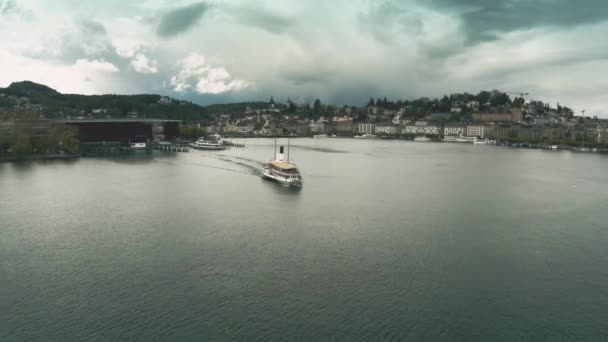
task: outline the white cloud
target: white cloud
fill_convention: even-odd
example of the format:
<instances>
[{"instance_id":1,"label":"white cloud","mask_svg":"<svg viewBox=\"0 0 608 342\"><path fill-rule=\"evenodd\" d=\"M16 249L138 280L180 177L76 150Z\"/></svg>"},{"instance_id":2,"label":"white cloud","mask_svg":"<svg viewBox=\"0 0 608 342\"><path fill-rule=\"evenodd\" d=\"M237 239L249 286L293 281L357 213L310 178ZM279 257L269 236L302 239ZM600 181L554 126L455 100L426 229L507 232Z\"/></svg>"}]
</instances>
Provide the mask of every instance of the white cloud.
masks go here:
<instances>
[{"instance_id":1,"label":"white cloud","mask_svg":"<svg viewBox=\"0 0 608 342\"><path fill-rule=\"evenodd\" d=\"M0 76L0 87L6 87L11 83L16 81L29 80L39 83L45 84L61 92L69 93L94 94L108 92L116 92L116 87L118 71L117 67L110 63L102 61L81 59L70 65L56 64L50 64L40 60L0 51L0 65L10 65L11 69L4 69Z\"/></svg>"},{"instance_id":2,"label":"white cloud","mask_svg":"<svg viewBox=\"0 0 608 342\"><path fill-rule=\"evenodd\" d=\"M608 21L585 25L525 25L518 31L497 31L498 37L484 43L470 41L465 12L429 5L421 0L312 0L308 1L290 0L222 0L193 27L169 39L162 39L156 34L159 15L194 2L190 0L173 1L145 0L137 2L118 0L90 3L67 0L0 0L0 12L11 13L0 18L0 86L19 80L29 79L50 85L61 91L84 93L109 92L162 92L172 96L175 91L205 94L229 94L221 97L200 96L203 100L222 98L241 100L276 98L320 98L323 102L337 104L366 102L370 96L409 99L421 96L440 96L446 93L497 89L530 92L535 98L593 110L597 113L608 112L601 74L607 71L608 44L603 35L608 29ZM105 34L90 35L79 26L83 18L91 18L105 27ZM15 12L13 4L19 5L21 15ZM93 82L82 82L87 77Z\"/></svg>"},{"instance_id":3,"label":"white cloud","mask_svg":"<svg viewBox=\"0 0 608 342\"><path fill-rule=\"evenodd\" d=\"M155 60L151 60L142 53L137 53L130 63L136 72L145 74L156 73L158 72L157 62Z\"/></svg>"},{"instance_id":4,"label":"white cloud","mask_svg":"<svg viewBox=\"0 0 608 342\"><path fill-rule=\"evenodd\" d=\"M139 43L131 40L123 39L114 39L111 43L115 50L117 54L121 57L126 58L130 58L134 57L137 52L142 48Z\"/></svg>"},{"instance_id":5,"label":"white cloud","mask_svg":"<svg viewBox=\"0 0 608 342\"><path fill-rule=\"evenodd\" d=\"M79 71L86 72L102 72L109 73L120 72L119 68L111 63L101 60L95 60L79 59L74 63L73 68Z\"/></svg>"},{"instance_id":6,"label":"white cloud","mask_svg":"<svg viewBox=\"0 0 608 342\"><path fill-rule=\"evenodd\" d=\"M180 69L177 75L172 77L170 83L174 90L178 92L183 92L187 90L193 90L201 94L220 94L243 89L250 85L245 80L234 79L224 67L215 67L208 64L203 55L192 53L177 64Z\"/></svg>"},{"instance_id":7,"label":"white cloud","mask_svg":"<svg viewBox=\"0 0 608 342\"><path fill-rule=\"evenodd\" d=\"M145 23L142 23L140 18L134 17L120 17L112 19L109 25L107 25L108 36L110 37L112 47L113 47L117 55L123 58L132 58L139 52L143 52L148 51L154 48L156 44L150 36L150 32Z\"/></svg>"}]
</instances>

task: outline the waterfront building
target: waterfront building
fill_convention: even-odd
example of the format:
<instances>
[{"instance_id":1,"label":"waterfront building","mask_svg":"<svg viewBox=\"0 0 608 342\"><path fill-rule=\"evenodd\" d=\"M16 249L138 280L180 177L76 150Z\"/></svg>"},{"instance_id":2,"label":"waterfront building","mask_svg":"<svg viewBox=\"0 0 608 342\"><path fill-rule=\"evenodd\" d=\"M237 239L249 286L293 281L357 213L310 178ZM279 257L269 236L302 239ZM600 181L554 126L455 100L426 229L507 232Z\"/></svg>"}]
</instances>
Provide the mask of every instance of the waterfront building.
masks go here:
<instances>
[{"instance_id":1,"label":"waterfront building","mask_svg":"<svg viewBox=\"0 0 608 342\"><path fill-rule=\"evenodd\" d=\"M333 122L352 122L353 120L353 118L345 115L346 116L334 116L332 119ZM339 114L339 109L338 112Z\"/></svg>"},{"instance_id":2,"label":"waterfront building","mask_svg":"<svg viewBox=\"0 0 608 342\"><path fill-rule=\"evenodd\" d=\"M394 135L399 133L399 127L391 123L384 123L376 125L375 129L375 133L378 134Z\"/></svg>"},{"instance_id":3,"label":"waterfront building","mask_svg":"<svg viewBox=\"0 0 608 342\"><path fill-rule=\"evenodd\" d=\"M458 106L452 106L451 109L451 113L460 113L462 112L462 108Z\"/></svg>"},{"instance_id":4,"label":"waterfront building","mask_svg":"<svg viewBox=\"0 0 608 342\"><path fill-rule=\"evenodd\" d=\"M228 121L227 121L223 128L223 133L226 134L231 134L238 133L238 128L237 124L232 123Z\"/></svg>"},{"instance_id":5,"label":"waterfront building","mask_svg":"<svg viewBox=\"0 0 608 342\"><path fill-rule=\"evenodd\" d=\"M299 123L297 120L293 119L290 119L283 123L284 132L287 134L297 134Z\"/></svg>"},{"instance_id":6,"label":"waterfront building","mask_svg":"<svg viewBox=\"0 0 608 342\"><path fill-rule=\"evenodd\" d=\"M493 126L485 125L468 125L466 129L466 136L471 137L490 138L494 136L494 131Z\"/></svg>"},{"instance_id":7,"label":"waterfront building","mask_svg":"<svg viewBox=\"0 0 608 342\"><path fill-rule=\"evenodd\" d=\"M518 132L518 138L522 139L533 140L540 140L542 137L542 128L530 126L520 126Z\"/></svg>"},{"instance_id":8,"label":"waterfront building","mask_svg":"<svg viewBox=\"0 0 608 342\"><path fill-rule=\"evenodd\" d=\"M473 111L479 111L480 107L480 103L477 101L470 101L465 104L465 105L467 108Z\"/></svg>"},{"instance_id":9,"label":"waterfront building","mask_svg":"<svg viewBox=\"0 0 608 342\"><path fill-rule=\"evenodd\" d=\"M522 113L521 109L517 108L512 108L510 113L485 113L481 112L473 113L472 116L473 121L478 122L518 122L522 121Z\"/></svg>"},{"instance_id":10,"label":"waterfront building","mask_svg":"<svg viewBox=\"0 0 608 342\"><path fill-rule=\"evenodd\" d=\"M436 125L430 125L425 122L425 124L418 124L422 122L417 122L413 125L406 125L402 130L403 134L426 135L440 135L441 131L440 127Z\"/></svg>"},{"instance_id":11,"label":"waterfront building","mask_svg":"<svg viewBox=\"0 0 608 342\"><path fill-rule=\"evenodd\" d=\"M308 136L310 133L309 126L309 122L306 120L301 120L298 124L297 128L296 133L298 136Z\"/></svg>"},{"instance_id":12,"label":"waterfront building","mask_svg":"<svg viewBox=\"0 0 608 342\"><path fill-rule=\"evenodd\" d=\"M326 133L325 130L325 121L322 117L316 121L312 120L311 120L309 124L309 132L312 134L321 134Z\"/></svg>"},{"instance_id":13,"label":"waterfront building","mask_svg":"<svg viewBox=\"0 0 608 342\"><path fill-rule=\"evenodd\" d=\"M541 139L558 140L564 139L565 137L566 130L564 128L557 126L545 126L540 129L541 131Z\"/></svg>"},{"instance_id":14,"label":"waterfront building","mask_svg":"<svg viewBox=\"0 0 608 342\"><path fill-rule=\"evenodd\" d=\"M252 134L254 130L254 125L252 122L244 121L243 122L239 122L239 123L237 126L237 133L240 134L245 135Z\"/></svg>"},{"instance_id":15,"label":"waterfront building","mask_svg":"<svg viewBox=\"0 0 608 342\"><path fill-rule=\"evenodd\" d=\"M335 126L336 134L339 136L352 136L353 134L353 125L352 120L350 121L343 121L335 122Z\"/></svg>"},{"instance_id":16,"label":"waterfront building","mask_svg":"<svg viewBox=\"0 0 608 342\"><path fill-rule=\"evenodd\" d=\"M596 138L596 142L600 144L608 144L608 127L598 127L597 130Z\"/></svg>"},{"instance_id":17,"label":"waterfront building","mask_svg":"<svg viewBox=\"0 0 608 342\"><path fill-rule=\"evenodd\" d=\"M449 120L452 116L452 113L433 113L425 117L429 120L438 121L445 121Z\"/></svg>"},{"instance_id":18,"label":"waterfront building","mask_svg":"<svg viewBox=\"0 0 608 342\"><path fill-rule=\"evenodd\" d=\"M444 133L443 131L444 136L464 136L466 133L466 127L464 124L458 123L449 123L444 126Z\"/></svg>"},{"instance_id":19,"label":"waterfront building","mask_svg":"<svg viewBox=\"0 0 608 342\"><path fill-rule=\"evenodd\" d=\"M360 134L371 134L375 133L375 131L376 125L372 123L358 123L357 125L357 129L355 133Z\"/></svg>"}]
</instances>

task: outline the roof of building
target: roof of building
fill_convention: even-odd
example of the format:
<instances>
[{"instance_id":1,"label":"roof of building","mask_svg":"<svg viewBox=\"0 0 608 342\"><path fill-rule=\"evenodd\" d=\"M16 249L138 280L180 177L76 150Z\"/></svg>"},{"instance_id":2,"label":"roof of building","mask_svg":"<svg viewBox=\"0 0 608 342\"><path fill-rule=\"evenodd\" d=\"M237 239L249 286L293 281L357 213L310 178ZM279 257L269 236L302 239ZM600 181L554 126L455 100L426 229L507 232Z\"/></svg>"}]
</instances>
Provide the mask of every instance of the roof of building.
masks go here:
<instances>
[{"instance_id":1,"label":"roof of building","mask_svg":"<svg viewBox=\"0 0 608 342\"><path fill-rule=\"evenodd\" d=\"M180 120L159 119L145 118L114 118L110 119L67 119L55 120L55 122L62 123L164 123L173 122L178 123L182 121Z\"/></svg>"},{"instance_id":2,"label":"roof of building","mask_svg":"<svg viewBox=\"0 0 608 342\"><path fill-rule=\"evenodd\" d=\"M283 170L288 170L297 169L296 165L291 163L280 161L273 161L269 163L276 167Z\"/></svg>"},{"instance_id":3,"label":"roof of building","mask_svg":"<svg viewBox=\"0 0 608 342\"><path fill-rule=\"evenodd\" d=\"M398 127L398 125L396 125L391 122L381 122L383 123L379 123L375 126L378 127L378 126L385 127L389 126L392 127Z\"/></svg>"}]
</instances>

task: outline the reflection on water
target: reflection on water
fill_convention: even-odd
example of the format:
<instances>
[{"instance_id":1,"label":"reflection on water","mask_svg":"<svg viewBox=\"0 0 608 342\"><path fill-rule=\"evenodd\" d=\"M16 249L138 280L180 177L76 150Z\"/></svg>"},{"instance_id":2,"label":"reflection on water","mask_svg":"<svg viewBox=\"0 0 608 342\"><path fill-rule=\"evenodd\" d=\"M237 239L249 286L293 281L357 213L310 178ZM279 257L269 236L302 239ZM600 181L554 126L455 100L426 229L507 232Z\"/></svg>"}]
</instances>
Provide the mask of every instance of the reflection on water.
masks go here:
<instances>
[{"instance_id":1,"label":"reflection on water","mask_svg":"<svg viewBox=\"0 0 608 342\"><path fill-rule=\"evenodd\" d=\"M350 153L347 151L339 150L331 148L325 147L306 146L304 145L291 145L291 147L299 149L313 151L327 153Z\"/></svg>"},{"instance_id":2,"label":"reflection on water","mask_svg":"<svg viewBox=\"0 0 608 342\"><path fill-rule=\"evenodd\" d=\"M300 139L291 152L304 176L303 189L293 189L262 179L257 171L275 150L271 139L244 140L248 148L224 151L137 155L116 159L91 159L0 165L0 186L0 330L0 341L175 340L429 340L547 340L591 340L607 336L608 230L608 160L605 156L464 146L339 139Z\"/></svg>"}]
</instances>

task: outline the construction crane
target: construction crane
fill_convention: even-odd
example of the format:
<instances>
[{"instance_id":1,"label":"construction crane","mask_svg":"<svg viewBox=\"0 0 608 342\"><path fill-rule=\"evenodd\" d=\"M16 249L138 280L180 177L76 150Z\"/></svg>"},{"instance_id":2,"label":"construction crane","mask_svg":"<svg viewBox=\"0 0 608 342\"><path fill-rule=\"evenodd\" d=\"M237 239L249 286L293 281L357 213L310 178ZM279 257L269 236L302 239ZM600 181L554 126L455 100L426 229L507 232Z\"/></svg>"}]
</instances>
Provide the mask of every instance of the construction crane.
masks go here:
<instances>
[{"instance_id":1,"label":"construction crane","mask_svg":"<svg viewBox=\"0 0 608 342\"><path fill-rule=\"evenodd\" d=\"M586 125L586 121L585 114L587 110L585 109L582 110L583 120L583 129L582 144L582 148L585 148L585 139L587 134Z\"/></svg>"},{"instance_id":2,"label":"construction crane","mask_svg":"<svg viewBox=\"0 0 608 342\"><path fill-rule=\"evenodd\" d=\"M524 96L528 96L529 94L530 93L526 93L522 92L520 93L514 92L506 92L506 94L516 95L523 100L522 106L526 101L524 97Z\"/></svg>"},{"instance_id":3,"label":"construction crane","mask_svg":"<svg viewBox=\"0 0 608 342\"><path fill-rule=\"evenodd\" d=\"M530 93L526 93L520 92L522 93L512 92L506 92L506 94L514 95L518 95L518 96L523 98L524 96L528 96L529 94Z\"/></svg>"}]
</instances>

